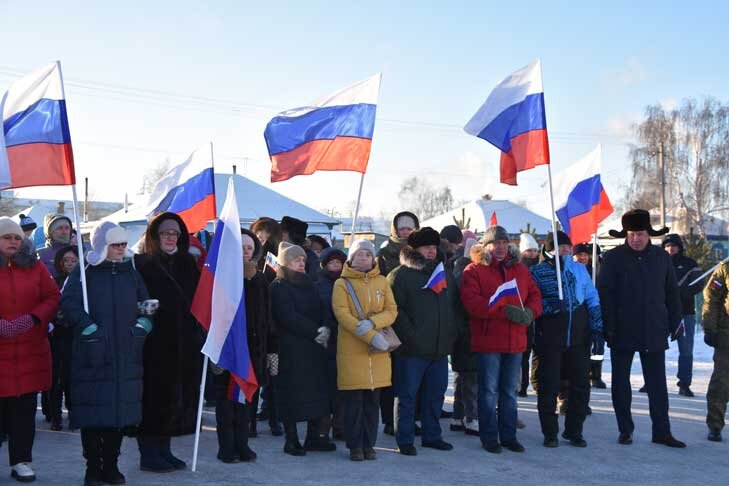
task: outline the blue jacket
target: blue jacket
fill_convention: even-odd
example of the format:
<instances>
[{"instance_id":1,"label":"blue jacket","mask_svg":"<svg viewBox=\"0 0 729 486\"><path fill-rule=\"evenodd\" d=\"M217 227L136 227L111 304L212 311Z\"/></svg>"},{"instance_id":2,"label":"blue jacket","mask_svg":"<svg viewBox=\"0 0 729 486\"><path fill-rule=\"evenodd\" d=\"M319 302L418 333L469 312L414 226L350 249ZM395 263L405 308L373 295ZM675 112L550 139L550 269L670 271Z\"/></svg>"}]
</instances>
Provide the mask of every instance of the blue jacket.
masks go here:
<instances>
[{"instance_id":1,"label":"blue jacket","mask_svg":"<svg viewBox=\"0 0 729 486\"><path fill-rule=\"evenodd\" d=\"M545 260L531 268L532 275L541 291L543 311L536 323L535 334L535 344L539 345L540 341L544 344L569 346L577 344L589 338L589 333L601 333L603 328L599 296L585 267L568 259L560 258L564 301L559 301L556 271L553 259Z\"/></svg>"}]
</instances>

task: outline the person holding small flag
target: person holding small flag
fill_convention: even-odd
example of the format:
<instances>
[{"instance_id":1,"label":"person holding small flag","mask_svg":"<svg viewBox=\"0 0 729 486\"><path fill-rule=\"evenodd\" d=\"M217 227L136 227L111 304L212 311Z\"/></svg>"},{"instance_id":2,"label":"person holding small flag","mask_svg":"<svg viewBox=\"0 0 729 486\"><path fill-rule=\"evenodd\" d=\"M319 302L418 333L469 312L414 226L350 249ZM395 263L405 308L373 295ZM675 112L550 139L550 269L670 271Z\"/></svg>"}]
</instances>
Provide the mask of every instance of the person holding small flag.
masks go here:
<instances>
[{"instance_id":1,"label":"person holding small flag","mask_svg":"<svg viewBox=\"0 0 729 486\"><path fill-rule=\"evenodd\" d=\"M321 433L321 421L331 413L331 400L328 376L328 348L332 324L329 311L322 303L315 285L306 272L307 254L302 247L284 241L279 246L278 259L279 267L276 280L270 285L271 303L274 323L279 339L279 372L274 383L276 390L276 400L279 416L284 425L285 439L284 452L294 456L303 456L308 451L336 451L336 445L330 441L328 435ZM307 435L303 448L298 439L297 423L301 421L307 421Z\"/></svg>"},{"instance_id":2,"label":"person holding small flag","mask_svg":"<svg viewBox=\"0 0 729 486\"><path fill-rule=\"evenodd\" d=\"M339 327L337 347L337 384L342 403L346 443L353 461L373 460L377 457L374 450L379 420L379 393L382 388L391 386L391 366L388 342L379 331L392 325L397 315L397 306L386 278L380 275L375 256L374 246L370 240L360 238L352 244L340 279L336 281L333 292L332 305Z\"/></svg>"},{"instance_id":3,"label":"person holding small flag","mask_svg":"<svg viewBox=\"0 0 729 486\"><path fill-rule=\"evenodd\" d=\"M387 278L391 286L399 312L393 328L403 344L395 353L394 389L397 400L398 420L396 438L400 454L412 456L418 454L414 445L416 396L422 383L422 446L439 450L450 450L454 447L443 440L439 422L448 382L448 356L464 326L463 312L460 303L456 284L450 272L445 269L442 255L437 251L441 242L439 233L430 227L425 227L410 234L400 254L401 265L389 273Z\"/></svg>"},{"instance_id":4,"label":"person holding small flag","mask_svg":"<svg viewBox=\"0 0 729 486\"><path fill-rule=\"evenodd\" d=\"M592 334L603 334L599 296L584 266L573 261L570 255L572 245L568 235L558 230L558 240L556 246L552 233L548 233L542 253L542 262L530 269L542 296L542 315L536 320L534 335L534 369L538 390L538 401L537 405L545 447L558 447L558 417L555 411L562 377L569 382L569 395L563 437L574 446L583 447L588 446L581 433L587 412L589 397L589 345ZM561 261L561 265L564 299L560 300L558 295L555 262L557 256ZM560 376L563 369L567 376Z\"/></svg>"},{"instance_id":5,"label":"person holding small flag","mask_svg":"<svg viewBox=\"0 0 729 486\"><path fill-rule=\"evenodd\" d=\"M461 299L466 311L470 315L471 349L477 354L478 366L479 433L484 449L491 453L500 453L503 447L515 452L523 452L524 448L516 438L517 418L517 407L516 394L519 383L522 353L526 350L527 328L542 311L541 295L526 266L519 262L519 249L511 243L507 232L502 226L492 226L486 230L482 244L474 245L470 253L472 262L464 271L461 289Z\"/></svg>"}]
</instances>

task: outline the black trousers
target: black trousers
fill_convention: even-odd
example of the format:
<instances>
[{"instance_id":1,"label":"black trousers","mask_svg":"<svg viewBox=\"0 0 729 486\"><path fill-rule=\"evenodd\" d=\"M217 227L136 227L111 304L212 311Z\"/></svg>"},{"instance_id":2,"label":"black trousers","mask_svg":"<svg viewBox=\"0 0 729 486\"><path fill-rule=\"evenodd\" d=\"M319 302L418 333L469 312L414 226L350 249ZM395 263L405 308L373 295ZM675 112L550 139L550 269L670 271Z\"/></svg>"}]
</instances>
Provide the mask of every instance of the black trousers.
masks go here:
<instances>
[{"instance_id":1,"label":"black trousers","mask_svg":"<svg viewBox=\"0 0 729 486\"><path fill-rule=\"evenodd\" d=\"M119 455L123 437L122 430L117 428L81 428L81 439L83 450L83 455L86 460L89 468L115 467Z\"/></svg>"},{"instance_id":2,"label":"black trousers","mask_svg":"<svg viewBox=\"0 0 729 486\"><path fill-rule=\"evenodd\" d=\"M539 391L537 405L541 427L544 436L548 438L556 438L559 430L558 417L555 411L562 378L569 380L569 398L565 421L565 435L572 437L581 436L589 398L589 355L585 347L580 344L575 346L571 346L565 350L557 350L534 348L535 357L533 364Z\"/></svg>"},{"instance_id":3,"label":"black trousers","mask_svg":"<svg viewBox=\"0 0 729 486\"><path fill-rule=\"evenodd\" d=\"M393 387L380 388L380 410L382 422L383 424L393 426L394 424L394 392Z\"/></svg>"},{"instance_id":4,"label":"black trousers","mask_svg":"<svg viewBox=\"0 0 729 486\"><path fill-rule=\"evenodd\" d=\"M66 329L60 330L56 329L50 339L52 358L52 385L51 389L48 393L48 411L51 421L60 423L62 418L62 412L63 398L65 394L67 408L70 404L70 364L72 344L72 336L66 332Z\"/></svg>"},{"instance_id":5,"label":"black trousers","mask_svg":"<svg viewBox=\"0 0 729 486\"><path fill-rule=\"evenodd\" d=\"M232 459L237 456L248 454L249 414L250 404L243 404L228 400L218 399L216 406L216 411L217 433L219 448L218 457L225 459Z\"/></svg>"},{"instance_id":6,"label":"black trousers","mask_svg":"<svg viewBox=\"0 0 729 486\"><path fill-rule=\"evenodd\" d=\"M652 432L654 438L663 438L670 434L670 425L668 412L669 408L665 367L665 351L657 352L639 352L646 389L649 401L649 409L652 422ZM632 391L630 381L630 372L635 352L611 349L612 384L611 388L613 405L620 432L633 434L634 426L631 413Z\"/></svg>"},{"instance_id":7,"label":"black trousers","mask_svg":"<svg viewBox=\"0 0 729 486\"><path fill-rule=\"evenodd\" d=\"M37 393L33 392L16 397L8 397L0 398L0 417L2 421L2 428L8 437L8 446L9 462L11 466L23 462L32 462L32 451L35 433L35 417L37 405Z\"/></svg>"},{"instance_id":8,"label":"black trousers","mask_svg":"<svg viewBox=\"0 0 729 486\"><path fill-rule=\"evenodd\" d=\"M346 444L349 449L362 448L373 448L376 442L378 426L378 405L380 401L380 389L372 390L353 390L339 391L342 400L344 431Z\"/></svg>"}]
</instances>

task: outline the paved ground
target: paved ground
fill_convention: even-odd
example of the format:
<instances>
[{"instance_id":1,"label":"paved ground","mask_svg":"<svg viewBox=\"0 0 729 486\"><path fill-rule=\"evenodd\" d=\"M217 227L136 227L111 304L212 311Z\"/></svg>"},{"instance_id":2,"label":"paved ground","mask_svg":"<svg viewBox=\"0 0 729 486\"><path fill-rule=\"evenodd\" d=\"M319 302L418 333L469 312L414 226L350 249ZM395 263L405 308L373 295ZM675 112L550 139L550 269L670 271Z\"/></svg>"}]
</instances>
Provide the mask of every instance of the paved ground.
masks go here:
<instances>
[{"instance_id":1,"label":"paved ground","mask_svg":"<svg viewBox=\"0 0 729 486\"><path fill-rule=\"evenodd\" d=\"M719 444L706 441L705 410L705 390L711 370L710 351L698 342L695 386L696 398L686 399L675 394L675 350L670 351L667 360L673 434L688 443L688 449L676 450L650 443L650 423L646 396L636 392L642 382L638 363L634 369L634 416L636 424L635 442L631 447L616 444L617 432L609 390L594 390L591 402L594 412L585 425L585 435L590 447L579 450L563 443L556 449L542 448L534 395L519 400L520 416L528 426L518 436L527 449L523 455L506 451L499 455L491 455L482 450L478 439L448 431L448 420L443 420L444 438L456 445L452 452L441 452L418 448L418 457L404 457L394 453L395 445L393 437L381 435L378 442L378 460L374 462L351 463L342 442L335 453L310 453L304 458L293 458L282 453L283 439L271 436L264 425L258 438L251 440L251 446L259 454L257 463L228 465L216 461L217 444L214 430L215 420L210 410L205 412L198 473L185 472L157 475L139 472L136 442L125 438L121 466L130 484L158 485L237 484L368 484L486 484L492 481L496 484L513 481L520 485L563 485L572 484L589 485L656 482L675 485L704 484L727 484L729 476L729 441ZM38 482L45 484L81 484L84 470L78 433L49 431L46 423L39 421L34 452ZM192 436L175 440L172 447L181 458L190 459L192 452ZM0 484L12 483L11 477L2 475ZM609 363L605 363L608 371L605 375L609 383Z\"/></svg>"}]
</instances>

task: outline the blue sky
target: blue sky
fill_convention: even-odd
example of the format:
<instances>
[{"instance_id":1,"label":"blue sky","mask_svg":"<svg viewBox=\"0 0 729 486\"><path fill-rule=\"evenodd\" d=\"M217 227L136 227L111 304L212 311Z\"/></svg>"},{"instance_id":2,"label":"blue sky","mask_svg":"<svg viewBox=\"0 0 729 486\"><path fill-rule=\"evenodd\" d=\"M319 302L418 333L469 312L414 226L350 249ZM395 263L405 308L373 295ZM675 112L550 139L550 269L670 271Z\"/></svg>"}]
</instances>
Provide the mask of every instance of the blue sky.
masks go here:
<instances>
[{"instance_id":1,"label":"blue sky","mask_svg":"<svg viewBox=\"0 0 729 486\"><path fill-rule=\"evenodd\" d=\"M121 200L127 191L133 200L145 169L167 159L180 162L195 146L214 141L217 167L227 170L235 163L240 172L267 186L270 167L262 134L266 123L279 109L294 108L381 70L383 78L372 156L364 187L363 210L366 214L393 213L398 207L396 193L402 178L421 174L437 185L448 184L460 199L474 199L485 192L524 203L537 212L548 214L544 167L522 173L518 189L497 184L498 152L484 141L466 135L461 129L499 80L537 57L542 58L548 126L555 173L602 143L604 184L616 200L628 181L627 148L630 124L639 119L647 103L674 105L684 97L711 94L723 100L729 99L727 63L729 3L712 2L616 2L579 6L574 2L524 2L519 6L505 6L503 2L279 2L274 6L242 1L192 2L60 2L0 0L0 90L18 74L60 58L66 80L67 101L79 177L89 176L94 198ZM358 174L320 173L271 186L276 190L316 208L348 212L357 192ZM31 194L66 195L57 189L42 189Z\"/></svg>"}]
</instances>

